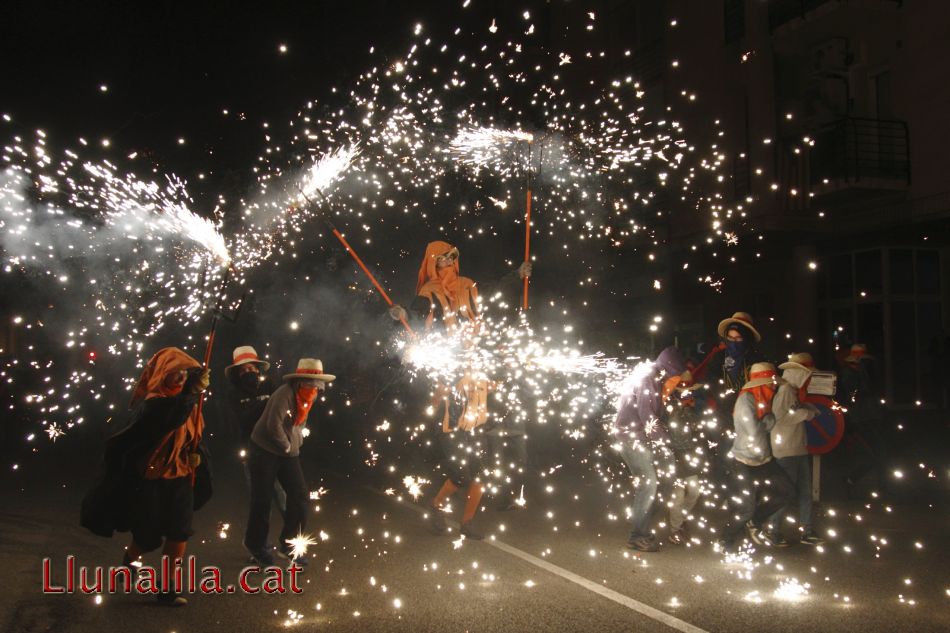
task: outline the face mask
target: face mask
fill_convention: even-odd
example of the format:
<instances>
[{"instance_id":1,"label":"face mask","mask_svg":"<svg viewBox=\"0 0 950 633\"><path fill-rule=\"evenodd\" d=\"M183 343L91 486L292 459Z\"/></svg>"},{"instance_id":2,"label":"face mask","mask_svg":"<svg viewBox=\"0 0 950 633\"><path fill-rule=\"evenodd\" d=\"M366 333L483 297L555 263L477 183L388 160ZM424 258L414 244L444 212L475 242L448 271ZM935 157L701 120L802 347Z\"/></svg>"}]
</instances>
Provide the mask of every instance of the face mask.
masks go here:
<instances>
[{"instance_id":1,"label":"face mask","mask_svg":"<svg viewBox=\"0 0 950 633\"><path fill-rule=\"evenodd\" d=\"M734 357L744 356L746 349L746 345L745 341L732 341L729 340L725 341L726 347L726 352L727 356Z\"/></svg>"},{"instance_id":2,"label":"face mask","mask_svg":"<svg viewBox=\"0 0 950 633\"><path fill-rule=\"evenodd\" d=\"M259 384L259 374L249 372L240 376L238 380L240 385L245 391L252 392L256 390Z\"/></svg>"},{"instance_id":3,"label":"face mask","mask_svg":"<svg viewBox=\"0 0 950 633\"><path fill-rule=\"evenodd\" d=\"M315 386L306 386L302 385L297 387L296 392L296 398L297 410L294 422L297 426L302 425L307 419L311 407L320 390Z\"/></svg>"}]
</instances>

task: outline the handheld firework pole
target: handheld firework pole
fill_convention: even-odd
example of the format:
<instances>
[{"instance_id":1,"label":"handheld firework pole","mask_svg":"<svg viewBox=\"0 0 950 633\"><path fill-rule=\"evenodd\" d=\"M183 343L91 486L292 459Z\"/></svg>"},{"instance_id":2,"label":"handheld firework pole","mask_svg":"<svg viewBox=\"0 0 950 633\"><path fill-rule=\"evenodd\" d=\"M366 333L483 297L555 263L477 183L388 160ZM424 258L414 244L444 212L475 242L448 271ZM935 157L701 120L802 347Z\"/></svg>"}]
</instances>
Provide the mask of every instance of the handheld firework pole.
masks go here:
<instances>
[{"instance_id":1,"label":"handheld firework pole","mask_svg":"<svg viewBox=\"0 0 950 633\"><path fill-rule=\"evenodd\" d=\"M233 264L229 263L227 267L218 292L215 305L212 311L212 318L202 365L202 369L206 370L209 368L217 326L220 318L233 322L237 320L246 297L243 293L232 315L225 315L224 310L224 304L233 271ZM201 392L196 407L197 414L196 419L200 419L204 400L205 392ZM192 451L197 452L199 437L195 436L192 442ZM191 477L192 487L195 483L195 471L193 471Z\"/></svg>"},{"instance_id":2,"label":"handheld firework pole","mask_svg":"<svg viewBox=\"0 0 950 633\"><path fill-rule=\"evenodd\" d=\"M531 212L531 208L532 192L531 188L532 184L531 179L531 149L533 138L527 141L528 151L528 165L526 177L525 236L525 250L524 263L528 263L530 259ZM523 280L523 310L527 311L529 304L528 297L529 281L529 277L525 276Z\"/></svg>"},{"instance_id":3,"label":"handheld firework pole","mask_svg":"<svg viewBox=\"0 0 950 633\"><path fill-rule=\"evenodd\" d=\"M525 248L524 263L530 263L530 239L532 226L531 221L532 185L532 146L535 140L534 136L530 136L526 139L527 145L528 162L526 172L526 193L525 216ZM523 282L523 310L527 311L529 304L528 296L529 282L529 277L525 276ZM541 161L543 157L543 143L547 136L546 134L538 141L539 154L538 171L536 175L540 175Z\"/></svg>"},{"instance_id":4,"label":"handheld firework pole","mask_svg":"<svg viewBox=\"0 0 950 633\"><path fill-rule=\"evenodd\" d=\"M333 223L327 218L321 215L321 218L362 270L389 306L392 307L394 304L388 294L341 233ZM414 335L414 332L407 321L404 317L398 318L409 335ZM329 208L329 201L319 188L315 190ZM300 192L302 197L306 200L309 205L314 203L301 188Z\"/></svg>"}]
</instances>

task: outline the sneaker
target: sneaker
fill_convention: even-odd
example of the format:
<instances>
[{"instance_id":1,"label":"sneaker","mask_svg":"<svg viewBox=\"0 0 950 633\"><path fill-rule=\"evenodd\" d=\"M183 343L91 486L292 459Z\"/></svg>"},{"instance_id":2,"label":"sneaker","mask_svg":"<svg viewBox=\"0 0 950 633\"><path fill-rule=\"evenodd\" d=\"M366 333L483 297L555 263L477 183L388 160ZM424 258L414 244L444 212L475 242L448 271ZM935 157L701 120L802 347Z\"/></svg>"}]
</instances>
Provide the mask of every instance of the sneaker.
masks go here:
<instances>
[{"instance_id":1,"label":"sneaker","mask_svg":"<svg viewBox=\"0 0 950 633\"><path fill-rule=\"evenodd\" d=\"M298 556L294 557L292 554L292 546L286 545L277 549L277 553L279 557L290 562L291 564L295 564L301 567L306 567L308 564L308 560L302 556Z\"/></svg>"},{"instance_id":2,"label":"sneaker","mask_svg":"<svg viewBox=\"0 0 950 633\"><path fill-rule=\"evenodd\" d=\"M449 528L445 519L444 514L441 509L430 507L429 510L429 525L432 532L438 535L444 535L449 532Z\"/></svg>"},{"instance_id":3,"label":"sneaker","mask_svg":"<svg viewBox=\"0 0 950 633\"><path fill-rule=\"evenodd\" d=\"M484 535L476 530L471 526L471 522L461 524L460 533L468 539L477 540L484 540Z\"/></svg>"},{"instance_id":4,"label":"sneaker","mask_svg":"<svg viewBox=\"0 0 950 633\"><path fill-rule=\"evenodd\" d=\"M762 531L760 533L766 544L772 547L784 548L790 546L790 544L780 532L774 531Z\"/></svg>"},{"instance_id":5,"label":"sneaker","mask_svg":"<svg viewBox=\"0 0 950 633\"><path fill-rule=\"evenodd\" d=\"M766 539L762 530L755 526L751 521L749 521L744 525L748 536L755 544L762 545L767 545L769 544Z\"/></svg>"},{"instance_id":6,"label":"sneaker","mask_svg":"<svg viewBox=\"0 0 950 633\"><path fill-rule=\"evenodd\" d=\"M681 546L685 544L689 540L686 531L682 528L671 531L669 538L669 542L674 545Z\"/></svg>"},{"instance_id":7,"label":"sneaker","mask_svg":"<svg viewBox=\"0 0 950 633\"><path fill-rule=\"evenodd\" d=\"M251 557L250 562L263 567L271 566L275 564L274 556L271 550L263 550L259 551L250 551L250 555Z\"/></svg>"},{"instance_id":8,"label":"sneaker","mask_svg":"<svg viewBox=\"0 0 950 633\"><path fill-rule=\"evenodd\" d=\"M808 530L800 537L800 543L814 546L823 545L826 541L822 538L813 530Z\"/></svg>"},{"instance_id":9,"label":"sneaker","mask_svg":"<svg viewBox=\"0 0 950 633\"><path fill-rule=\"evenodd\" d=\"M525 504L519 505L514 499L507 499L499 503L497 507L497 511L511 511L527 509Z\"/></svg>"},{"instance_id":10,"label":"sneaker","mask_svg":"<svg viewBox=\"0 0 950 633\"><path fill-rule=\"evenodd\" d=\"M654 536L632 536L627 543L627 547L634 550L648 552L655 552L659 550L659 544Z\"/></svg>"},{"instance_id":11,"label":"sneaker","mask_svg":"<svg viewBox=\"0 0 950 633\"><path fill-rule=\"evenodd\" d=\"M142 563L134 564L127 552L123 557L122 564L116 568L121 569L125 568L129 570L130 576L130 589L135 586L139 569ZM117 587L120 591L124 586L124 575L117 575Z\"/></svg>"},{"instance_id":12,"label":"sneaker","mask_svg":"<svg viewBox=\"0 0 950 633\"><path fill-rule=\"evenodd\" d=\"M188 604L188 600L179 593L172 591L158 593L157 600L162 606L181 607Z\"/></svg>"}]
</instances>

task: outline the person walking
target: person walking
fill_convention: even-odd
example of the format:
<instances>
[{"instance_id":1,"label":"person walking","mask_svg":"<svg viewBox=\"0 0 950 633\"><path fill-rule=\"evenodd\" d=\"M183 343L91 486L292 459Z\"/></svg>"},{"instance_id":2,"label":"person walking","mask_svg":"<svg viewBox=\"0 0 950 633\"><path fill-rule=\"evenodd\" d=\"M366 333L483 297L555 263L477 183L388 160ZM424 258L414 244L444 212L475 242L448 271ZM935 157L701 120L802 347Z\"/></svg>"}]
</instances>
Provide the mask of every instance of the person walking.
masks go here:
<instances>
[{"instance_id":1,"label":"person walking","mask_svg":"<svg viewBox=\"0 0 950 633\"><path fill-rule=\"evenodd\" d=\"M256 561L263 565L274 564L273 556L267 545L270 523L270 515L275 478L287 493L287 505L276 553L294 563L306 564L305 560L295 555L290 541L303 533L307 522L308 492L299 457L307 422L316 398L336 376L324 372L322 361L314 358L301 358L294 372L283 376L284 384L277 388L268 400L263 413L252 430L248 465L251 478L251 500L244 544Z\"/></svg>"}]
</instances>

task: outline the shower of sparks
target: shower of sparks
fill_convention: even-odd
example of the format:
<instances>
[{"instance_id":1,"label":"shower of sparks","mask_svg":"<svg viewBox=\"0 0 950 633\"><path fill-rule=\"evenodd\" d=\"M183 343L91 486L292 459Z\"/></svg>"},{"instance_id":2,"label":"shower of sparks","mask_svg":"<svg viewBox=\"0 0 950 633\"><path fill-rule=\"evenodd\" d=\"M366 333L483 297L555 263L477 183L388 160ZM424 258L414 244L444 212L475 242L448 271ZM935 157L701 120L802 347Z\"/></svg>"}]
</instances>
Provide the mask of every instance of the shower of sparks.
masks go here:
<instances>
[{"instance_id":1,"label":"shower of sparks","mask_svg":"<svg viewBox=\"0 0 950 633\"><path fill-rule=\"evenodd\" d=\"M521 131L511 131L485 127L462 129L450 143L450 150L460 162L478 168L490 166L500 166L504 169L508 169L512 161L510 154L514 144L521 142L531 143L534 139L533 134Z\"/></svg>"},{"instance_id":2,"label":"shower of sparks","mask_svg":"<svg viewBox=\"0 0 950 633\"><path fill-rule=\"evenodd\" d=\"M296 559L304 557L307 553L309 546L315 545L319 542L310 535L297 534L297 536L286 540L287 543L290 547L289 555L291 559Z\"/></svg>"},{"instance_id":3,"label":"shower of sparks","mask_svg":"<svg viewBox=\"0 0 950 633\"><path fill-rule=\"evenodd\" d=\"M423 493L422 487L430 482L426 479L418 478L410 475L403 478L403 483L412 499L418 499Z\"/></svg>"},{"instance_id":4,"label":"shower of sparks","mask_svg":"<svg viewBox=\"0 0 950 633\"><path fill-rule=\"evenodd\" d=\"M311 198L318 192L324 194L332 184L336 182L351 165L359 152L355 146L335 149L315 162L305 173L300 186L300 195L296 202L303 203L307 198Z\"/></svg>"},{"instance_id":5,"label":"shower of sparks","mask_svg":"<svg viewBox=\"0 0 950 633\"><path fill-rule=\"evenodd\" d=\"M71 149L53 152L45 133L15 135L3 148L0 187L0 238L5 272L42 278L54 290L74 291L83 298L69 303L50 300L50 310L22 311L11 321L26 350L3 366L0 379L30 385L9 407L38 421L27 441L43 432L53 442L85 419L80 402L96 402L110 412L123 407L125 398L111 400L116 385L97 371L97 361L122 359L128 387L134 361L143 362L155 334L167 327L194 326L213 304L225 267L232 266L238 287L267 282L270 266L315 256L313 219L321 216L336 223L370 266L405 297L414 281L395 276L396 264L420 250L420 234L458 236L463 257L520 258L520 253L494 253L490 246L523 218L525 176L533 176L534 236L561 251L578 273L573 295L561 295L549 307L572 312L556 328L503 317L521 297L485 296L479 326L376 343L399 359L414 379L430 390L471 377L490 383L489 412L494 421L506 412L530 425L555 425L608 495L607 520L622 523L635 484L614 449L620 441L609 425L624 395L648 378L654 365L633 354L594 351L580 340L587 315L579 308L584 293L597 292L603 252L639 272L652 293L665 291L653 254L671 225L695 227L697 245L674 266L690 272L698 291L722 291L727 279L701 261L702 251L734 246L748 233L745 202L729 202L728 168L734 160L718 146L695 143L679 117L689 103L672 98L668 109L648 108L648 88L622 73L605 82L591 80L578 88L558 74L582 71L593 54L549 50L528 54L535 26L524 23L507 37L492 37L505 27L494 20L480 32L440 37L418 27L402 54L378 52L375 65L325 101L308 101L288 122L265 127L264 143L255 166L256 188L248 197L221 191L216 209L195 210L184 180L170 175L159 183L134 177L117 161L85 159ZM387 410L369 425L364 445L369 468L387 468L386 495L404 490L416 501L431 482L379 447L391 444L418 450L425 425L423 411L407 410L401 418ZM729 497L713 482L707 454L700 450L690 460L700 471L700 496L693 538L705 547L716 539L707 511L723 511ZM723 573L748 587L770 565L762 551L747 547L723 556ZM576 499L581 492L556 481L559 465L540 472L544 499ZM808 597L809 584L787 578L772 595L783 601ZM506 464L485 464L484 479L494 485L512 474ZM319 541L300 534L288 542L296 559ZM694 423L701 429L716 429L716 413L704 409ZM288 313L283 330L300 334L308 321ZM761 586L735 594L757 604L770 590ZM683 483L674 466L657 474L666 483ZM553 528L564 528L563 511L555 507L547 516ZM716 384L704 385L696 400L720 397ZM872 541L876 557L888 551L884 540ZM581 245L597 244L596 255L581 255ZM695 583L716 583L709 574L691 577ZM229 523L218 523L218 536L227 539ZM321 487L309 494L316 501L329 492ZM287 627L303 617L288 610ZM524 485L513 504L526 505ZM460 537L446 542L457 549L466 541ZM718 138L718 122L705 131ZM388 545L401 538L388 532ZM903 482L906 468L893 476Z\"/></svg>"},{"instance_id":6,"label":"shower of sparks","mask_svg":"<svg viewBox=\"0 0 950 633\"><path fill-rule=\"evenodd\" d=\"M796 602L801 600L808 596L809 583L804 584L793 578L789 578L782 581L773 594L777 598L786 601Z\"/></svg>"}]
</instances>

